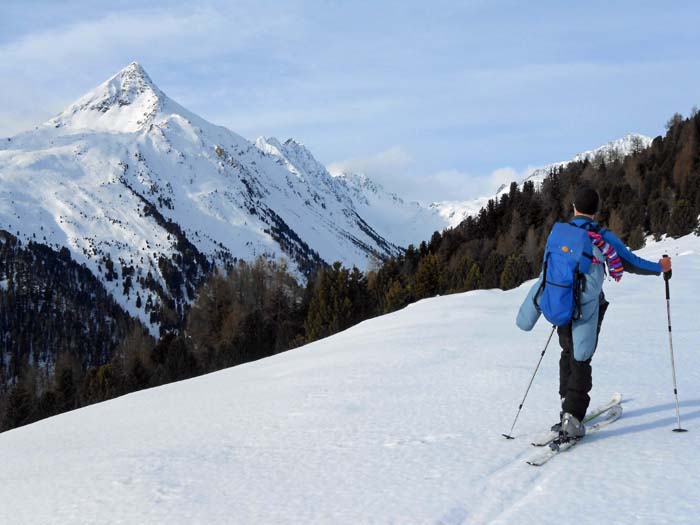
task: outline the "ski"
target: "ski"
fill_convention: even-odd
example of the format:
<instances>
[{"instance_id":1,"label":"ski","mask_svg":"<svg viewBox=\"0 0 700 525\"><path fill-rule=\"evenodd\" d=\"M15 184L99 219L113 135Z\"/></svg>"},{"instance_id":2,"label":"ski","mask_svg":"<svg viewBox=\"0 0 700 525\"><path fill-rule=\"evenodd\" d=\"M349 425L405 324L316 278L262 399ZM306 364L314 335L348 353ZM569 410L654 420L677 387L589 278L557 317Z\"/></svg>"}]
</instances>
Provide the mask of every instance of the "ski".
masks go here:
<instances>
[{"instance_id":1,"label":"ski","mask_svg":"<svg viewBox=\"0 0 700 525\"><path fill-rule=\"evenodd\" d=\"M620 418L622 414L622 407L619 405L614 405L608 409L604 418L590 426L586 427L586 436L577 440L572 440L562 443L557 443L557 440L550 443L548 448L532 456L527 462L531 466L541 466L560 453L569 450L581 441L587 436L596 432Z\"/></svg>"},{"instance_id":2,"label":"ski","mask_svg":"<svg viewBox=\"0 0 700 525\"><path fill-rule=\"evenodd\" d=\"M618 393L614 393L608 402L589 412L584 419L582 423L588 423L600 416L614 406L621 404L622 398L622 394ZM551 430L546 433L533 440L531 443L534 446L540 447L548 445L558 437L558 431L553 431Z\"/></svg>"}]
</instances>

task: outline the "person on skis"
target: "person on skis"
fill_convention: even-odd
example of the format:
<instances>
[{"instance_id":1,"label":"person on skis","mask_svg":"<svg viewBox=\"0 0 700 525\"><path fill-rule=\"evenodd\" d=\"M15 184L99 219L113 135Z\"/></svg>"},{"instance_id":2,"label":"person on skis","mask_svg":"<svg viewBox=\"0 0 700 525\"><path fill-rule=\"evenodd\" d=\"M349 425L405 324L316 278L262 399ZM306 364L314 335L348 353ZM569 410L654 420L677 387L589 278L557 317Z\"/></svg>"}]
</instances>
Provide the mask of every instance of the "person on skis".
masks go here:
<instances>
[{"instance_id":1,"label":"person on skis","mask_svg":"<svg viewBox=\"0 0 700 525\"><path fill-rule=\"evenodd\" d=\"M580 187L575 191L574 206L574 216L568 224L586 231L590 244L581 258L588 270L577 274L579 280L568 291L573 297L573 315L567 311L556 323L559 342L562 350L559 365L559 394L562 403L559 422L551 429L558 430L562 439L578 439L586 435L583 421L590 402L589 393L592 387L592 375L591 360L596 349L602 322L609 304L602 290L605 274L605 266L610 277L619 282L625 272L646 275L658 275L671 270L671 258L665 257L656 262L643 259L632 253L613 233L599 225L594 219L599 207L599 197L596 191L588 187ZM555 267L564 255L571 255L567 237L582 236L587 241L578 230L560 224L555 226L548 241L542 272L519 309L516 324L522 330L531 331L542 313L551 321L548 310L556 310L567 296L559 295L551 299L552 294L563 294L564 287L556 283L557 271L561 276L561 270ZM562 240L557 243L552 241L556 228ZM549 258L550 250L560 252Z\"/></svg>"}]
</instances>

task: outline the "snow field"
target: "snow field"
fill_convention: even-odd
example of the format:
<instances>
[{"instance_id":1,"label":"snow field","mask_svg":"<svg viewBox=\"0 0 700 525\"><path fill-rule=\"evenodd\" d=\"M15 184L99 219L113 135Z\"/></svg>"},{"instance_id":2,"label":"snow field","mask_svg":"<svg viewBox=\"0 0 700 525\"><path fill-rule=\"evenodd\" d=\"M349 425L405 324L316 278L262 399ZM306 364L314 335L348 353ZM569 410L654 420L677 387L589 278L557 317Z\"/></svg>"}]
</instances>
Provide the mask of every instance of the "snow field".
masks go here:
<instances>
[{"instance_id":1,"label":"snow field","mask_svg":"<svg viewBox=\"0 0 700 525\"><path fill-rule=\"evenodd\" d=\"M697 296L700 286L700 238L692 236L650 245L640 255L654 259L667 252L674 257L674 275L671 282L673 333L683 422L688 434L671 433L675 423L663 278L625 275L621 283L605 283L610 305L593 365L592 405L606 401L614 390L625 395L623 418L540 469L524 462L534 451L528 441L548 428L558 416L556 341L548 350L514 432L514 441L500 437L508 430L550 329L543 321L530 333L521 332L513 325L517 309L532 282L512 291L478 291L424 300L395 313L367 321L337 335L278 356L81 409L0 435L0 523L393 523L397 524L556 523L573 519L581 523L696 523L700 505L700 357L698 353Z\"/></svg>"}]
</instances>

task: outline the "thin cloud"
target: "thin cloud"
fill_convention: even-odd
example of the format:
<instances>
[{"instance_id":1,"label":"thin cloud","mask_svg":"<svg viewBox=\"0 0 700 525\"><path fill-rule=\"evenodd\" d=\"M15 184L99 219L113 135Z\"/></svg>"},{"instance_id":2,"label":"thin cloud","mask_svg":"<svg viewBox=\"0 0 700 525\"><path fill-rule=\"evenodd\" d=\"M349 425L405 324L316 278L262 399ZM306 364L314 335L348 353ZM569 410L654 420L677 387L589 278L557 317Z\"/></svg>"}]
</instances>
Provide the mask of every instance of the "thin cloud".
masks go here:
<instances>
[{"instance_id":1,"label":"thin cloud","mask_svg":"<svg viewBox=\"0 0 700 525\"><path fill-rule=\"evenodd\" d=\"M344 160L331 163L328 168L331 173L336 174L347 172L352 173L362 173L374 178L385 180L394 180L394 177L399 177L410 167L413 162L412 156L399 146L395 146L383 151L372 155Z\"/></svg>"},{"instance_id":2,"label":"thin cloud","mask_svg":"<svg viewBox=\"0 0 700 525\"><path fill-rule=\"evenodd\" d=\"M66 73L75 72L71 64L97 59L101 62L112 56L151 54L161 56L177 51L178 59L200 58L205 54L213 59L236 48L244 48L250 45L250 40L281 28L282 18L273 14L262 18L241 10L233 14L233 20L217 9L206 6L177 11L172 9L150 9L110 13L100 18L75 23L59 28L30 33L0 47L0 64L3 68L24 61L49 65L58 61L56 68Z\"/></svg>"},{"instance_id":3,"label":"thin cloud","mask_svg":"<svg viewBox=\"0 0 700 525\"><path fill-rule=\"evenodd\" d=\"M534 168L528 168L520 171L510 167L501 167L487 174L477 174L455 169L446 169L426 174L415 174L395 172L381 176L374 175L375 179L380 179L386 189L397 193L411 201L415 201L427 205L433 202L448 201L466 201L481 197L489 197L494 195L502 185L508 185L512 182L521 182Z\"/></svg>"}]
</instances>

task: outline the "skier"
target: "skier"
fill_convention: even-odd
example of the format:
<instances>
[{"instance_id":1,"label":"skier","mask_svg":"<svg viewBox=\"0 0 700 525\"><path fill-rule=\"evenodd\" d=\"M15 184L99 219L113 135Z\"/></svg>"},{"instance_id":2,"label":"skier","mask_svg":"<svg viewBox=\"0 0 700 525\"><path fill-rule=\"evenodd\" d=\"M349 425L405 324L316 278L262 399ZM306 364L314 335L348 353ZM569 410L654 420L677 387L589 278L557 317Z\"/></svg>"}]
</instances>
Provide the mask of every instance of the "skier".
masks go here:
<instances>
[{"instance_id":1,"label":"skier","mask_svg":"<svg viewBox=\"0 0 700 525\"><path fill-rule=\"evenodd\" d=\"M590 401L589 393L592 387L592 377L591 360L597 346L599 331L608 306L602 288L605 275L604 264L607 265L609 275L616 281L620 280L624 272L646 275L658 275L671 270L671 259L667 257L654 262L636 256L610 231L600 226L594 219L599 207L599 197L596 190L583 186L576 189L574 201L574 218L568 223L586 231L592 246L588 246L590 266L581 279L580 285L574 285L579 291L574 300L574 314L565 316L569 319L561 324L556 321L559 343L562 349L559 366L559 392L562 404L559 421L551 430L559 431L562 440L579 439L585 435L585 428L582 422ZM542 276L557 275L558 268L547 267L547 260L551 265L557 262L556 256L550 258L546 252L543 271L518 311L516 325L527 332L533 328L544 308L545 316L552 320L546 309L557 308L557 300L548 300L545 289L552 290L552 294L561 292L557 284L546 286L551 280ZM558 244L561 252L569 252L568 242ZM560 231L581 234L576 230L566 227ZM549 251L554 229L547 246Z\"/></svg>"}]
</instances>

